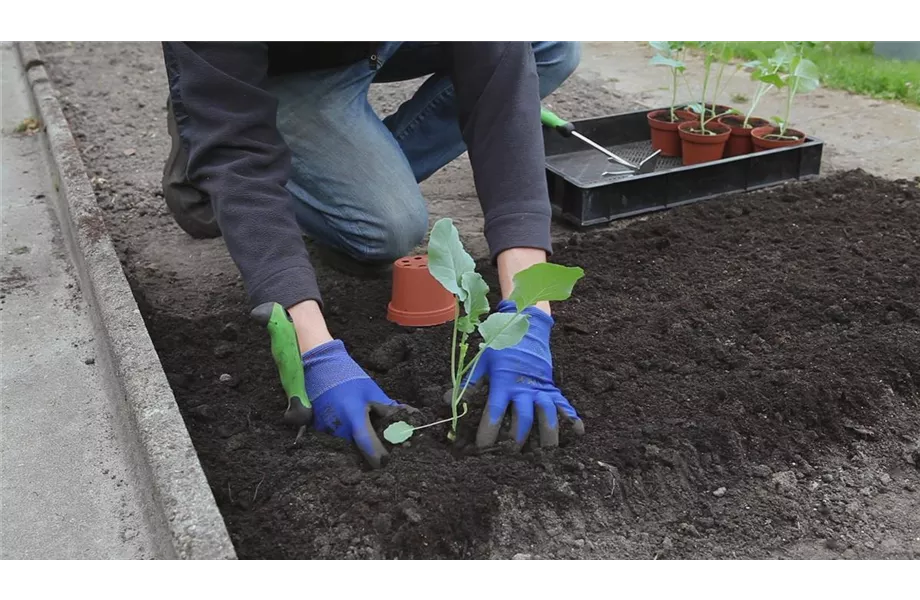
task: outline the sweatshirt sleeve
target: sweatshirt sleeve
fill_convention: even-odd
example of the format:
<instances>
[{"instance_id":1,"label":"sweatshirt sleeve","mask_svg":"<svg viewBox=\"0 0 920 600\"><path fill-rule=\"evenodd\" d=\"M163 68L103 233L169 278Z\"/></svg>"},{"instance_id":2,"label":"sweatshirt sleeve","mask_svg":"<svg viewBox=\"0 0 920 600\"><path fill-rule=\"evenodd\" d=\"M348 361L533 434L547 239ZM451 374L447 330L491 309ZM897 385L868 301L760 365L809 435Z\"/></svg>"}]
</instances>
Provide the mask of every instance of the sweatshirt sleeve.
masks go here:
<instances>
[{"instance_id":1,"label":"sweatshirt sleeve","mask_svg":"<svg viewBox=\"0 0 920 600\"><path fill-rule=\"evenodd\" d=\"M263 43L221 42L163 42L163 50L172 85L173 101L183 140L188 146L188 175L191 182L211 198L217 220L230 255L240 271L253 306L266 302L277 302L286 307L311 299L321 302L314 271L293 211L292 200L285 186L290 175L291 153L276 127L277 100L264 89L268 71L268 47Z\"/></svg>"},{"instance_id":2,"label":"sweatshirt sleeve","mask_svg":"<svg viewBox=\"0 0 920 600\"><path fill-rule=\"evenodd\" d=\"M458 115L463 138L467 147L475 184L484 214L485 234L493 261L504 250L516 247L538 248L552 254L550 230L552 216L545 171L545 157L540 116L539 82L532 46L527 42L465 42L451 44L452 75L458 102Z\"/></svg>"}]
</instances>

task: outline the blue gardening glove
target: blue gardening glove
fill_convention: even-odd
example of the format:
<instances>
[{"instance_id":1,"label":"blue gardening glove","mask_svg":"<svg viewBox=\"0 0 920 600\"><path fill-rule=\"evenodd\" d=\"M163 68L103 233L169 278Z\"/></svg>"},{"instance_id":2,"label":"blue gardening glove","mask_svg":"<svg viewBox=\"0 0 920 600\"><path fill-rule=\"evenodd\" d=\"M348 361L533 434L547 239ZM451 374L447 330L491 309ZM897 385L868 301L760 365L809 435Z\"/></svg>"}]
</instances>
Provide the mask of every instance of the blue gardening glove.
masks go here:
<instances>
[{"instance_id":1,"label":"blue gardening glove","mask_svg":"<svg viewBox=\"0 0 920 600\"><path fill-rule=\"evenodd\" d=\"M371 411L380 418L387 418L400 409L411 409L390 399L380 388L348 354L342 341L332 340L302 354L306 391L314 409L314 426L319 431L354 442L373 469L385 465L388 454L373 428L370 418Z\"/></svg>"},{"instance_id":2,"label":"blue gardening glove","mask_svg":"<svg viewBox=\"0 0 920 600\"><path fill-rule=\"evenodd\" d=\"M522 312L530 316L528 332L516 346L499 350L486 349L470 377L470 385L476 385L485 377L489 382L489 397L477 433L476 445L481 449L491 446L496 442L503 418L510 404L512 412L512 438L519 449L525 443L533 427L535 414L539 432L541 447L555 447L559 441L559 415L572 426L578 435L584 434L584 424L574 409L553 382L553 368L549 341L554 318L536 307L528 307ZM505 299L498 306L498 312L516 313L515 303Z\"/></svg>"}]
</instances>

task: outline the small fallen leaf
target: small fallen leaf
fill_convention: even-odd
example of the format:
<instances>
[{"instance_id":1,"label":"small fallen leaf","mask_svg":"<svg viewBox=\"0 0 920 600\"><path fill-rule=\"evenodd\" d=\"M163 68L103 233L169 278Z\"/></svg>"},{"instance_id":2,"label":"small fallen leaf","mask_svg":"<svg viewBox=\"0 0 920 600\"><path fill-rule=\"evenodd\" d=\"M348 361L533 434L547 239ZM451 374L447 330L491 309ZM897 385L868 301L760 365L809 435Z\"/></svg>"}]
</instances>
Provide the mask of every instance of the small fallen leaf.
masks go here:
<instances>
[{"instance_id":1,"label":"small fallen leaf","mask_svg":"<svg viewBox=\"0 0 920 600\"><path fill-rule=\"evenodd\" d=\"M30 134L35 132L39 130L40 126L40 122L36 119L31 117L25 119L18 124L15 129L15 133L23 133Z\"/></svg>"},{"instance_id":2,"label":"small fallen leaf","mask_svg":"<svg viewBox=\"0 0 920 600\"><path fill-rule=\"evenodd\" d=\"M389 442L393 444L399 444L410 438L414 430L414 428L406 422L401 421L391 424L384 432L384 438Z\"/></svg>"}]
</instances>

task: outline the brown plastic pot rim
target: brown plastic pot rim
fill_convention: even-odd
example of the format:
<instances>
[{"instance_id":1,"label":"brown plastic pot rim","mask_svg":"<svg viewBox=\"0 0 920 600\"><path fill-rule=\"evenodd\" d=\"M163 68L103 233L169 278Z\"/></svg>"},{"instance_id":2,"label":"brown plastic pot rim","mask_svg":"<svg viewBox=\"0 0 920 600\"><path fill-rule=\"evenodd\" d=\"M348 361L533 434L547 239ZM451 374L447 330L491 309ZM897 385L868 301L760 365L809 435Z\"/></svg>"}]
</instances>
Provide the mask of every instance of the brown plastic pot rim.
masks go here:
<instances>
[{"instance_id":1,"label":"brown plastic pot rim","mask_svg":"<svg viewBox=\"0 0 920 600\"><path fill-rule=\"evenodd\" d=\"M744 115L724 115L717 118L715 121L730 128L733 135L742 135L747 136L755 129L769 125L769 121L767 119L756 117L752 117L748 120L751 127L745 128L740 125L733 125L732 123L726 122L722 119L738 119L743 124L745 118Z\"/></svg>"},{"instance_id":2,"label":"brown plastic pot rim","mask_svg":"<svg viewBox=\"0 0 920 600\"><path fill-rule=\"evenodd\" d=\"M805 140L807 137L805 133L799 130L788 128L786 129L786 133L796 137L798 140L775 140L765 139L764 136L773 134L774 130L778 132L779 128L771 125L754 128L751 133L752 137L769 142L790 142L800 140Z\"/></svg>"},{"instance_id":3,"label":"brown plastic pot rim","mask_svg":"<svg viewBox=\"0 0 920 600\"><path fill-rule=\"evenodd\" d=\"M388 304L387 318L391 321L404 326L431 326L443 324L453 320L455 311L455 307L452 303L446 307L431 311L417 312L410 312L397 309L393 307L392 302Z\"/></svg>"},{"instance_id":4,"label":"brown plastic pot rim","mask_svg":"<svg viewBox=\"0 0 920 600\"><path fill-rule=\"evenodd\" d=\"M717 126L724 130L712 135L704 135L687 131L683 123L678 126L678 131L682 140L688 141L692 143L705 144L717 144L722 142L729 137L731 130L727 125L717 124ZM716 129L710 125L706 125L711 129ZM695 123L690 124L695 126Z\"/></svg>"},{"instance_id":5,"label":"brown plastic pot rim","mask_svg":"<svg viewBox=\"0 0 920 600\"><path fill-rule=\"evenodd\" d=\"M647 113L647 119L651 122L655 122L667 125L675 125L697 116L684 109L675 109L675 114L679 119L677 122L663 121L653 118L657 116L666 115L671 111L668 108L664 109L657 109ZM687 118L681 118L681 114L685 115Z\"/></svg>"}]
</instances>

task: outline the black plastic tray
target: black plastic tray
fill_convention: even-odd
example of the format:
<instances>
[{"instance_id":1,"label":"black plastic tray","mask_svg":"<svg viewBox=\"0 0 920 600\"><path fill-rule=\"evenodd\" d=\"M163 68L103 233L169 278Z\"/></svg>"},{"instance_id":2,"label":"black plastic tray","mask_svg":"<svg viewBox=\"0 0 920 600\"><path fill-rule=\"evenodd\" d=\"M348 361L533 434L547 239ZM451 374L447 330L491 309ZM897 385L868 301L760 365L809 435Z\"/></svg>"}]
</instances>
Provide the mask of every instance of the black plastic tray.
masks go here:
<instances>
[{"instance_id":1,"label":"black plastic tray","mask_svg":"<svg viewBox=\"0 0 920 600\"><path fill-rule=\"evenodd\" d=\"M608 161L604 155L574 137L565 137L544 126L547 180L555 218L579 227L602 224L619 219L717 197L729 193L759 189L792 180L806 180L819 176L824 142L809 136L804 143L797 146L759 152L691 166L683 166L680 158L660 157L656 171L642 175L632 175L625 168ZM578 132L627 160L637 162L652 153L647 115L650 109L571 122ZM623 171L622 175L602 176L603 171Z\"/></svg>"}]
</instances>

